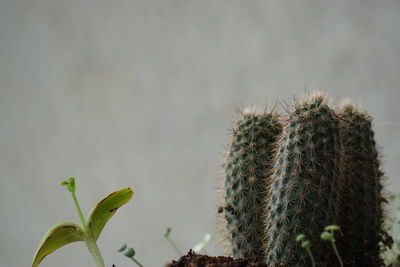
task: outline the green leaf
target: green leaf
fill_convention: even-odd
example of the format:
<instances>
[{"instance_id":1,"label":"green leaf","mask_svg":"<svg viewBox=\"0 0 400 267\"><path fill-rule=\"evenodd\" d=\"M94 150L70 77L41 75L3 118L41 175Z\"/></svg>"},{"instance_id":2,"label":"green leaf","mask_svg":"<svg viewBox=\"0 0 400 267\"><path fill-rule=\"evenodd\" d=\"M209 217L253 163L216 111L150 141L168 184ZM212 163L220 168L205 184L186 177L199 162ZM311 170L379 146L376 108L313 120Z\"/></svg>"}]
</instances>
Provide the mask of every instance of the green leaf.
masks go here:
<instances>
[{"instance_id":1,"label":"green leaf","mask_svg":"<svg viewBox=\"0 0 400 267\"><path fill-rule=\"evenodd\" d=\"M307 241L303 241L301 244L301 247L305 249L309 249L311 245L311 242L309 240L305 240Z\"/></svg>"},{"instance_id":2,"label":"green leaf","mask_svg":"<svg viewBox=\"0 0 400 267\"><path fill-rule=\"evenodd\" d=\"M330 225L325 227L325 231L332 231L341 230L340 226L336 225Z\"/></svg>"},{"instance_id":3,"label":"green leaf","mask_svg":"<svg viewBox=\"0 0 400 267\"><path fill-rule=\"evenodd\" d=\"M296 241L297 242L301 242L305 240L306 238L307 237L303 234L299 234L298 236L297 234Z\"/></svg>"},{"instance_id":4,"label":"green leaf","mask_svg":"<svg viewBox=\"0 0 400 267\"><path fill-rule=\"evenodd\" d=\"M165 234L164 232L164 237L167 238L168 238L171 232L171 228L167 228Z\"/></svg>"},{"instance_id":5,"label":"green leaf","mask_svg":"<svg viewBox=\"0 0 400 267\"><path fill-rule=\"evenodd\" d=\"M89 216L87 225L88 225L90 235L96 240L99 238L101 232L105 225L108 221L115 213L117 209L129 201L133 195L133 190L129 188L126 188L119 190L112 193L98 202L93 208Z\"/></svg>"},{"instance_id":6,"label":"green leaf","mask_svg":"<svg viewBox=\"0 0 400 267\"><path fill-rule=\"evenodd\" d=\"M121 246L118 250L118 252L122 252L127 248L127 244L125 244Z\"/></svg>"},{"instance_id":7,"label":"green leaf","mask_svg":"<svg viewBox=\"0 0 400 267\"><path fill-rule=\"evenodd\" d=\"M83 230L77 225L73 223L62 223L55 225L51 228L48 231L44 236L36 252L32 263L32 267L37 267L45 257L53 252L59 248L70 243L81 241L85 241L86 236Z\"/></svg>"},{"instance_id":8,"label":"green leaf","mask_svg":"<svg viewBox=\"0 0 400 267\"><path fill-rule=\"evenodd\" d=\"M128 248L128 249L124 254L125 256L130 258L134 257L135 253L135 250L132 248Z\"/></svg>"},{"instance_id":9,"label":"green leaf","mask_svg":"<svg viewBox=\"0 0 400 267\"><path fill-rule=\"evenodd\" d=\"M331 241L331 242L335 241L333 235L331 233L327 232L324 231L321 235L322 236L320 236L322 240Z\"/></svg>"},{"instance_id":10,"label":"green leaf","mask_svg":"<svg viewBox=\"0 0 400 267\"><path fill-rule=\"evenodd\" d=\"M72 193L75 193L76 190L75 179L74 177L69 177L68 180L62 181L61 184L62 186L66 186L68 190Z\"/></svg>"}]
</instances>

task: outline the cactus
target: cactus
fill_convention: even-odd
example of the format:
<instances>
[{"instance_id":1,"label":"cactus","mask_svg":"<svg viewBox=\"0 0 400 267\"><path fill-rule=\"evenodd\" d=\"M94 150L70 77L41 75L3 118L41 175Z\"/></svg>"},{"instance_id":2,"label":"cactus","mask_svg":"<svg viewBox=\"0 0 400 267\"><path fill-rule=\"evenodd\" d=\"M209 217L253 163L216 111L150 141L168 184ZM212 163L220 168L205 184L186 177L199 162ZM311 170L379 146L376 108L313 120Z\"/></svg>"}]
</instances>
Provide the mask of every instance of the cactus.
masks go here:
<instances>
[{"instance_id":1,"label":"cactus","mask_svg":"<svg viewBox=\"0 0 400 267\"><path fill-rule=\"evenodd\" d=\"M384 213L383 178L371 124L372 118L365 112L361 112L350 104L344 105L341 110L334 110L330 108L324 95L318 93L302 102L297 101L285 121L275 114L265 114L243 113L233 130L232 141L225 166L225 219L235 258L250 258L266 262L270 266L310 266L309 259L296 240L298 234L306 234L317 266L337 266L336 254L341 255L340 263L346 266L385 266L380 255L385 247L391 246L393 240L383 228ZM319 237L325 226L335 223L341 227L342 233L337 239L337 249L333 251L327 242L323 242Z\"/></svg>"},{"instance_id":2,"label":"cactus","mask_svg":"<svg viewBox=\"0 0 400 267\"><path fill-rule=\"evenodd\" d=\"M379 242L390 246L391 240L389 236L383 229L383 203L387 202L382 194L382 180L383 174L380 169L380 164L374 138L374 133L371 127L372 118L365 112L358 111L352 104L345 104L340 112L341 124L341 137L344 150L345 164L343 180L347 184L346 189L344 205L341 214L343 230L344 235L341 241L339 238L339 245L345 262L350 265L355 266L385 266L380 256L381 251Z\"/></svg>"},{"instance_id":3,"label":"cactus","mask_svg":"<svg viewBox=\"0 0 400 267\"><path fill-rule=\"evenodd\" d=\"M334 111L329 108L323 95L318 94L301 103L296 103L287 123L277 144L277 149L274 158L274 164L270 179L272 183L265 204L267 212L266 223L267 237L265 247L268 266L308 266L309 262L306 254L295 241L298 234L304 233L311 242L316 262L336 262L335 256L327 244L320 240L320 234L325 226L336 222L337 215L340 205L340 196L342 188L341 180L342 172L341 145L339 131L339 120Z\"/></svg>"},{"instance_id":4,"label":"cactus","mask_svg":"<svg viewBox=\"0 0 400 267\"><path fill-rule=\"evenodd\" d=\"M224 186L225 196L225 222L232 248L234 258L246 258L260 260L264 260L264 253L263 248L265 232L265 225L263 221L265 214L265 207L262 205L268 185L267 173L270 168L270 161L273 149L273 145L281 131L282 127L279 121L279 116L273 112L260 114L256 114L252 112L243 112L232 131L232 140L228 150L227 159L223 166L225 182Z\"/></svg>"}]
</instances>

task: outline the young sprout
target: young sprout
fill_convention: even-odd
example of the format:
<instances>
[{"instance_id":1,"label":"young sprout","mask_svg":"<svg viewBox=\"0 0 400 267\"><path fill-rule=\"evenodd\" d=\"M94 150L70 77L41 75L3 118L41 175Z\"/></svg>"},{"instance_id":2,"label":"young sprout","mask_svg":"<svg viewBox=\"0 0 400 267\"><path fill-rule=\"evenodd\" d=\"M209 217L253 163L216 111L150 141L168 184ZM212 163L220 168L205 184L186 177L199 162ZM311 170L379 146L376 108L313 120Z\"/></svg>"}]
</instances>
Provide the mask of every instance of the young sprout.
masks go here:
<instances>
[{"instance_id":1,"label":"young sprout","mask_svg":"<svg viewBox=\"0 0 400 267\"><path fill-rule=\"evenodd\" d=\"M118 248L118 252L122 252L127 248L127 244L125 244L121 246L119 250Z\"/></svg>"},{"instance_id":2,"label":"young sprout","mask_svg":"<svg viewBox=\"0 0 400 267\"><path fill-rule=\"evenodd\" d=\"M206 253L204 249L205 246L211 241L212 237L213 236L209 233L206 233L203 239L203 240L193 247L193 251L197 253L201 253L202 252Z\"/></svg>"},{"instance_id":3,"label":"young sprout","mask_svg":"<svg viewBox=\"0 0 400 267\"><path fill-rule=\"evenodd\" d=\"M165 231L164 236L169 243L174 249L178 254L180 256L184 254L181 251L172 239L170 238L171 228L168 227L166 230L166 233Z\"/></svg>"},{"instance_id":4,"label":"young sprout","mask_svg":"<svg viewBox=\"0 0 400 267\"><path fill-rule=\"evenodd\" d=\"M133 260L138 266L143 267L143 265L138 261L134 258L135 254L135 250L131 247L128 248L126 244L125 244L117 251L120 252L124 252L124 256L125 256Z\"/></svg>"},{"instance_id":5,"label":"young sprout","mask_svg":"<svg viewBox=\"0 0 400 267\"><path fill-rule=\"evenodd\" d=\"M313 267L315 267L315 260L311 251L311 242L308 240L307 240L305 235L303 234L299 234L296 238L296 242L301 242L301 247L306 250L311 260L312 266Z\"/></svg>"},{"instance_id":6,"label":"young sprout","mask_svg":"<svg viewBox=\"0 0 400 267\"><path fill-rule=\"evenodd\" d=\"M334 236L334 231L340 230L341 228L337 225L330 225L325 227L325 231L321 234L321 239L326 241L330 241L331 243L337 258L338 258L339 262L341 267L343 267L343 262L338 251L335 242L336 244L336 240Z\"/></svg>"},{"instance_id":7,"label":"young sprout","mask_svg":"<svg viewBox=\"0 0 400 267\"><path fill-rule=\"evenodd\" d=\"M62 223L52 226L44 236L36 252L32 263L32 267L37 267L44 258L59 248L70 243L81 241L85 242L88 249L98 267L103 267L105 266L103 258L97 245L97 241L104 227L108 221L115 213L117 209L129 201L133 195L132 189L126 188L116 191L107 196L98 202L92 209L86 223L75 194L76 191L75 178L69 176L69 179L61 183L61 185L66 186L71 193L81 224L81 227L73 223Z\"/></svg>"}]
</instances>

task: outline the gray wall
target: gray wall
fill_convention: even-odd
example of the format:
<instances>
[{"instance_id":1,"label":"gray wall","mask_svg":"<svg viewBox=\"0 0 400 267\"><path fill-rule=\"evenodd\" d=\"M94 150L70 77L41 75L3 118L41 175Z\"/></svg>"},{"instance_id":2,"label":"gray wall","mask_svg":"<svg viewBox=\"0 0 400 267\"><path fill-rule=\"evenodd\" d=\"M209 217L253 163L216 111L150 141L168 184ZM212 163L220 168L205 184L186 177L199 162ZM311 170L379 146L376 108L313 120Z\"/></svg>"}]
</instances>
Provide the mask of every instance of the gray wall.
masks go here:
<instances>
[{"instance_id":1,"label":"gray wall","mask_svg":"<svg viewBox=\"0 0 400 267\"><path fill-rule=\"evenodd\" d=\"M163 232L168 225L173 228L172 237L185 250L200 240L205 233L214 231L219 167L236 107L261 101L274 105L277 100L290 102L294 94L304 94L304 88L324 90L337 102L346 96L361 102L375 119L375 131L384 156L383 166L389 178L387 190L399 192L400 152L399 132L400 62L400 1L218 1L162 0L156 1L0 0L0 212L0 257L2 266L28 266L38 243L45 231L56 222L78 221L69 193L58 184L68 176L77 176L78 196L85 212L101 197L116 189L127 186L134 187L136 194L129 204L121 208L105 229L99 243L108 266L132 266L130 261L115 251L125 241L136 248L138 258L149 266L161 266L166 259L177 257L163 239ZM61 249L45 259L42 266L94 266L82 242ZM208 249L210 254L223 253L223 249L215 241Z\"/></svg>"}]
</instances>

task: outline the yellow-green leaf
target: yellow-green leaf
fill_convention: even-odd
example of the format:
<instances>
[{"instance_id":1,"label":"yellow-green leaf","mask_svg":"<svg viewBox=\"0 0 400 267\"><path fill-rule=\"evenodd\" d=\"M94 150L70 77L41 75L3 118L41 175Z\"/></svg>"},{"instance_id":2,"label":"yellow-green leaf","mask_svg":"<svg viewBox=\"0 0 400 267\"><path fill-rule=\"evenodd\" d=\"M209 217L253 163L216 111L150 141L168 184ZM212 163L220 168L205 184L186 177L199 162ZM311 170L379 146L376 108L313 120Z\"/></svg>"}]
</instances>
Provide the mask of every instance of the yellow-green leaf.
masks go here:
<instances>
[{"instance_id":1,"label":"yellow-green leaf","mask_svg":"<svg viewBox=\"0 0 400 267\"><path fill-rule=\"evenodd\" d=\"M36 252L32 263L32 267L37 267L45 257L53 252L59 248L70 243L80 241L85 241L86 236L82 229L77 225L73 223L62 223L55 225L51 228L48 231L44 236Z\"/></svg>"},{"instance_id":2,"label":"yellow-green leaf","mask_svg":"<svg viewBox=\"0 0 400 267\"><path fill-rule=\"evenodd\" d=\"M129 188L124 188L114 192L109 195L101 200L95 205L90 213L87 224L88 226L90 235L96 240L99 238L101 232L105 225L108 221L115 213L117 209L129 201L133 195L133 190Z\"/></svg>"}]
</instances>

